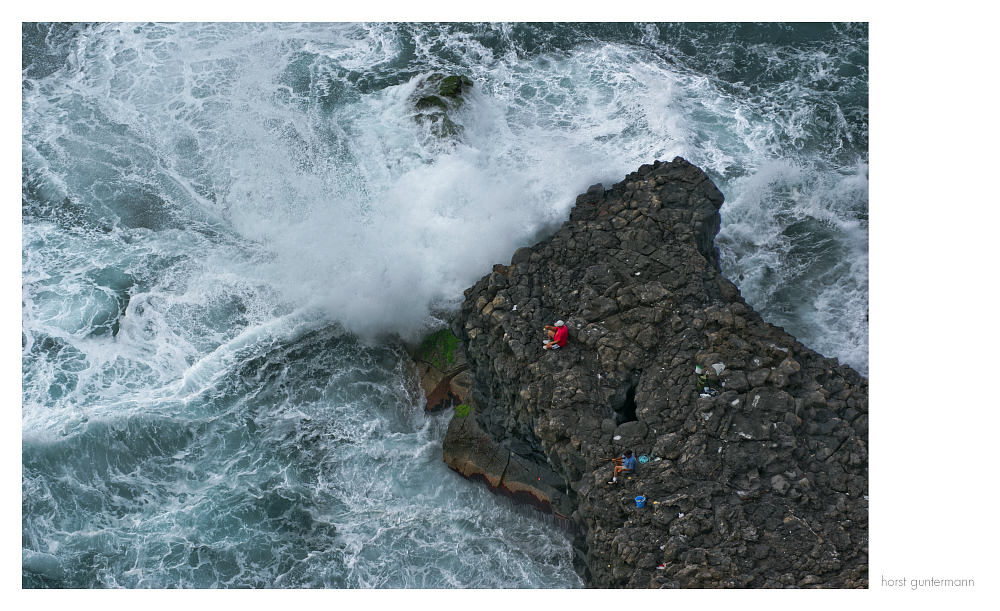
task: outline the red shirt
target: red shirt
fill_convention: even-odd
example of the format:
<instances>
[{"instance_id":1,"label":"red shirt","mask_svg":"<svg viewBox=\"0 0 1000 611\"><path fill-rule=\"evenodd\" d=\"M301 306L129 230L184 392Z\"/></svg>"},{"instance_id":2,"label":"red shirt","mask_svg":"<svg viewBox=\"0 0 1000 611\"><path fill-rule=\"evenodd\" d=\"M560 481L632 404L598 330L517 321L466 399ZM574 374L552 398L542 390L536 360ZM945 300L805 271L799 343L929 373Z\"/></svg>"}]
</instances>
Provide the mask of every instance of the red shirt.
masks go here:
<instances>
[{"instance_id":1,"label":"red shirt","mask_svg":"<svg viewBox=\"0 0 1000 611\"><path fill-rule=\"evenodd\" d=\"M565 346L568 340L568 328L564 325L565 326L558 327L554 335L553 341L561 347Z\"/></svg>"}]
</instances>

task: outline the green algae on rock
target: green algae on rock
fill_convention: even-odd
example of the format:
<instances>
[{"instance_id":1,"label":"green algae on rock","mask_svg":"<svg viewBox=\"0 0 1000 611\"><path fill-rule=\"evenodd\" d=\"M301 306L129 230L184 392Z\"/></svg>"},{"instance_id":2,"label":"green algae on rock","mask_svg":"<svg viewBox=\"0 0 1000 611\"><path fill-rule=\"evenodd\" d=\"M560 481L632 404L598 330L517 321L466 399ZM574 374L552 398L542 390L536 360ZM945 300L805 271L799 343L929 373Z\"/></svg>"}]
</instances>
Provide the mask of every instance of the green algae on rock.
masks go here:
<instances>
[{"instance_id":1,"label":"green algae on rock","mask_svg":"<svg viewBox=\"0 0 1000 611\"><path fill-rule=\"evenodd\" d=\"M459 343L458 339L450 329L443 329L425 338L414 353L414 359L422 360L440 369L444 369L449 365L455 363L456 358L455 349Z\"/></svg>"},{"instance_id":2,"label":"green algae on rock","mask_svg":"<svg viewBox=\"0 0 1000 611\"><path fill-rule=\"evenodd\" d=\"M410 355L426 399L426 412L436 412L464 402L468 394L470 381L468 377L468 365L458 339L451 330L446 328L433 333L426 337L417 347L410 350Z\"/></svg>"}]
</instances>

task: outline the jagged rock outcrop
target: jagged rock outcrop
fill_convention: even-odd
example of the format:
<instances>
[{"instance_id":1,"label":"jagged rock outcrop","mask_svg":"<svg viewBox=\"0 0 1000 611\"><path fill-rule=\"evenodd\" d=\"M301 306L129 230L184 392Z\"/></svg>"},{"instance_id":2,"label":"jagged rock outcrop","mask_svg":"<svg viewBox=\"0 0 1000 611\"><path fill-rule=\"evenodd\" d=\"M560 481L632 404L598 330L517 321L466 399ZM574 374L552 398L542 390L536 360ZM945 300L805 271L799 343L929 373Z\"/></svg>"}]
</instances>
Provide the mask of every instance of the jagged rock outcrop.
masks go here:
<instances>
[{"instance_id":1,"label":"jagged rock outcrop","mask_svg":"<svg viewBox=\"0 0 1000 611\"><path fill-rule=\"evenodd\" d=\"M587 584L602 587L867 587L868 524L867 381L852 369L812 351L755 313L720 271L715 242L723 196L703 172L679 157L671 162L645 165L608 190L597 184L579 197L568 221L551 238L515 253L509 266L499 265L469 290L452 330L463 341L472 385L468 401L476 408L466 417L453 419L445 443L445 460L458 471L497 487L512 460L546 484L526 493L538 498L555 492L557 507L570 509L579 533L578 546L587 556ZM634 475L610 486L611 458L627 448L651 458ZM558 351L542 351L542 325L563 318L571 329L569 346ZM648 498L642 509L633 500L640 493Z\"/></svg>"}]
</instances>

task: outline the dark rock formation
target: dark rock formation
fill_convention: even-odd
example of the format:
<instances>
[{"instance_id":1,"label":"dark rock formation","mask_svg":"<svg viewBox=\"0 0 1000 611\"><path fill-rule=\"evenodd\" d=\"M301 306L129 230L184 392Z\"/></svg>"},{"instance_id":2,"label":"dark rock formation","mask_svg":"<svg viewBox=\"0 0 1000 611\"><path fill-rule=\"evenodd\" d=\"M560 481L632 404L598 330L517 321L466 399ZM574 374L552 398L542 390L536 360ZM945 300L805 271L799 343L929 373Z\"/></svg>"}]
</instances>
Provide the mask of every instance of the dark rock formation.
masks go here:
<instances>
[{"instance_id":1,"label":"dark rock formation","mask_svg":"<svg viewBox=\"0 0 1000 611\"><path fill-rule=\"evenodd\" d=\"M456 470L560 515L569 511L579 531L578 546L587 556L587 583L599 587L867 587L867 486L867 381L851 368L811 351L782 330L763 321L742 299L737 288L720 274L715 238L723 196L701 170L677 157L673 162L645 165L608 190L597 184L579 197L569 219L554 236L530 248L518 249L509 266L500 265L469 289L452 331L463 341L471 375L470 415L452 421L445 443L445 460ZM650 458L632 476L610 486L611 459L627 448ZM570 341L565 349L544 352L542 326L561 318L570 326ZM640 493L648 498L640 510L633 499Z\"/></svg>"}]
</instances>

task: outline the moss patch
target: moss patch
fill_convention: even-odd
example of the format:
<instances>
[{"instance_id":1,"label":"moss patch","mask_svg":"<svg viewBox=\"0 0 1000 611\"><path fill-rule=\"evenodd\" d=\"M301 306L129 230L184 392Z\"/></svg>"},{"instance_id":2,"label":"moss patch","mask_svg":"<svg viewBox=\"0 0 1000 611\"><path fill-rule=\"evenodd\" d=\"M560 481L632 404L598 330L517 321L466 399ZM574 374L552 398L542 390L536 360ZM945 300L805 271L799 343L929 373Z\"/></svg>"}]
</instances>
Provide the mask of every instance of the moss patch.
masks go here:
<instances>
[{"instance_id":1,"label":"moss patch","mask_svg":"<svg viewBox=\"0 0 1000 611\"><path fill-rule=\"evenodd\" d=\"M454 417L459 418L463 418L467 416L471 409L471 405L463 403L455 407Z\"/></svg>"},{"instance_id":2,"label":"moss patch","mask_svg":"<svg viewBox=\"0 0 1000 611\"><path fill-rule=\"evenodd\" d=\"M444 370L449 365L455 362L455 350L459 343L458 338L448 329L443 329L426 338L416 350L416 358L425 361L440 370Z\"/></svg>"}]
</instances>

